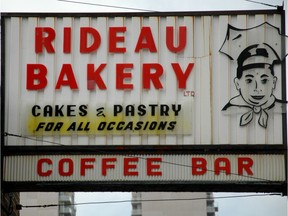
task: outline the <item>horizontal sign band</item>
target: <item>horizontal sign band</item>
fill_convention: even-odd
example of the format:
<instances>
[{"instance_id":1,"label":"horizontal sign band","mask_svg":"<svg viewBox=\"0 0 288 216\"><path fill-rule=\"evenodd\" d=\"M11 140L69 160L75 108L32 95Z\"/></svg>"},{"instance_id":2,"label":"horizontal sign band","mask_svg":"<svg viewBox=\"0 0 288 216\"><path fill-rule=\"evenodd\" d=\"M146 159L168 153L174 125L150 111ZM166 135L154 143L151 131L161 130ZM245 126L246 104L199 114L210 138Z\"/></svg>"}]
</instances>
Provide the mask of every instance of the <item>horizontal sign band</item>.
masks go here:
<instances>
[{"instance_id":1,"label":"horizontal sign band","mask_svg":"<svg viewBox=\"0 0 288 216\"><path fill-rule=\"evenodd\" d=\"M110 110L108 107L101 106L92 108L87 105L81 105L78 107L75 105L56 105L53 107L49 105L43 106L35 105L28 109L31 114L28 118L28 123L27 134L31 136L48 135L71 135L75 134L82 135L96 135L135 134L139 135L144 134L187 134L191 133L191 125L187 119L190 115L191 109L188 104L173 104L169 105L165 104L130 105L124 106L115 103Z\"/></svg>"},{"instance_id":2,"label":"horizontal sign band","mask_svg":"<svg viewBox=\"0 0 288 216\"><path fill-rule=\"evenodd\" d=\"M263 182L267 183L272 182L285 182L285 155L279 155L194 155L190 155L91 155L48 155L26 156L8 156L4 157L4 182L11 182L82 182L89 181L93 182L142 181L160 182L171 181L185 182L189 181L202 182Z\"/></svg>"}]
</instances>

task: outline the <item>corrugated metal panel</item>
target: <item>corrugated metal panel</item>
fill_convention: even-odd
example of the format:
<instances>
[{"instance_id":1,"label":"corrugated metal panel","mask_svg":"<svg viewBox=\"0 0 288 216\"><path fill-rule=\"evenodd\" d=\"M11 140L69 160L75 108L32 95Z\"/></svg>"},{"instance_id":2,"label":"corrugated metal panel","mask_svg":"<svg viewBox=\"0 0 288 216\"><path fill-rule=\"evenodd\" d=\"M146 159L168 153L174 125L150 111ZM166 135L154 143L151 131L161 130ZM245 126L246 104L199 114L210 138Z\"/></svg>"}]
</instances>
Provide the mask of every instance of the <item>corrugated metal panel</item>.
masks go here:
<instances>
[{"instance_id":1,"label":"corrugated metal panel","mask_svg":"<svg viewBox=\"0 0 288 216\"><path fill-rule=\"evenodd\" d=\"M188 181L197 182L225 182L229 183L234 182L281 182L285 181L285 176L284 155L129 155L125 156L113 155L43 155L41 156L8 156L4 158L4 181L9 182L14 182L38 181L42 182L51 181L63 181L67 182L72 181L110 181L155 181L159 182L172 181L179 181L184 182Z\"/></svg>"},{"instance_id":2,"label":"corrugated metal panel","mask_svg":"<svg viewBox=\"0 0 288 216\"><path fill-rule=\"evenodd\" d=\"M219 52L225 38L228 24L244 29L254 27L266 21L279 28L281 24L281 15L268 15L174 16L160 17L156 16L150 17L46 17L5 17L5 74L6 78L5 129L8 133L31 136L31 131L27 130L27 123L33 124L31 117L31 106L36 104L42 106L47 105L76 105L76 112L79 105L88 105L89 114L83 121L93 121L96 107L103 107L109 111L116 104L126 105L149 104L182 104L186 111L181 113L177 123L182 127L176 131L155 134L151 131L147 134L133 131L113 135L108 130L103 134L96 134L89 132L73 133L67 134L60 132L52 134L47 133L43 138L40 133L36 134L37 141L15 137L7 137L5 145L51 145L43 140L68 145L133 145L148 144L154 145L221 144L283 144L282 117L280 113L270 114L268 127L266 129L259 126L256 118L248 125L244 127L239 127L239 120L242 114L224 115L221 109L237 92L233 82L237 65L229 61L226 56ZM47 77L48 83L46 89L39 91L27 91L26 86L26 66L31 63L44 64L48 71ZM163 85L163 90L154 89L142 90L142 63L159 63L164 69L164 74L160 79ZM56 37L54 42L55 54L44 53L36 54L34 48L35 44L35 29L38 26L52 27L56 32ZM187 43L183 52L174 53L167 50L165 36L166 25L176 27L187 26ZM81 54L79 50L80 38L80 27L89 27L97 29L101 36L101 45L97 51L89 54ZM104 63L108 63L101 75L108 89L87 91L87 64L95 64L95 67ZM132 78L124 81L134 84L133 90L116 90L116 63L133 63ZM115 26L125 26L127 29L125 33L125 42L119 42L118 47L126 47L126 53L109 53L108 39L109 35L108 28ZM54 89L63 64L71 64L75 75L79 90L72 90L68 87L64 87L59 90ZM157 52L150 52L144 49L138 53L134 51L142 26L149 26L152 32ZM177 89L177 81L171 65L174 61L179 63L183 71L190 62L195 64L187 83L186 89ZM264 28L263 32L258 33L252 38L247 38L244 31L240 43L232 46L246 47L250 40L263 40L268 43L275 43L270 35L270 29ZM64 27L72 27L72 53L63 53L63 41ZM277 74L278 79L275 91L276 98L281 98L281 75ZM193 91L196 95L192 97L185 96L185 91ZM70 119L64 118L64 122L78 121L80 116ZM141 117L135 116L130 121L139 121ZM157 122L165 117L157 116Z\"/></svg>"}]
</instances>

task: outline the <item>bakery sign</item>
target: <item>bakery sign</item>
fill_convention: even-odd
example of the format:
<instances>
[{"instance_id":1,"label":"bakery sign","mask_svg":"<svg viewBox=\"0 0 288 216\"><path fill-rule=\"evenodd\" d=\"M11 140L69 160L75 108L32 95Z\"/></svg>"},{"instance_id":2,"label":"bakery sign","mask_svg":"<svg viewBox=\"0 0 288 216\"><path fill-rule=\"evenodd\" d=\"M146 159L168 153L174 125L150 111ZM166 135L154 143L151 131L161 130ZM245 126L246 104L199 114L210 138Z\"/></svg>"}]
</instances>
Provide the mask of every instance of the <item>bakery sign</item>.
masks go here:
<instances>
[{"instance_id":1,"label":"bakery sign","mask_svg":"<svg viewBox=\"0 0 288 216\"><path fill-rule=\"evenodd\" d=\"M34 15L30 16L3 16L4 51L5 55L2 62L5 85L5 133L32 137L53 136L78 136L83 137L100 136L106 139L107 135L118 136L132 135L148 137L178 135L182 137L180 144L224 144L239 143L254 144L283 143L283 113L285 113L286 100L283 92L284 84L281 64L285 56L282 43L286 40L280 30L281 16L260 15L254 23L244 23L244 15L238 19L238 23L229 23L228 16L221 17L224 21L218 22L211 16L96 16L38 16ZM169 138L159 141L164 144L170 143ZM16 139L17 144L25 143Z\"/></svg>"},{"instance_id":2,"label":"bakery sign","mask_svg":"<svg viewBox=\"0 0 288 216\"><path fill-rule=\"evenodd\" d=\"M181 133L185 131L183 127L185 113L189 112L189 102L162 103L141 103L125 104L122 100L120 104L114 103L111 107L96 105L92 110L90 104L79 104L33 105L30 110L31 117L28 124L28 132L35 135L48 132L59 132L65 134L81 132L94 134L101 133L145 133ZM72 62L60 65L60 71L50 71L44 63L28 63L26 73L26 91L45 91L50 82L55 91L61 91L64 87L71 91L107 91L108 87L114 91L133 91L138 85L140 92L148 91L152 88L157 91L170 87L162 81L168 72L174 77L173 87L176 92L187 88L187 81L193 70L194 63L190 62L181 64L176 61L168 62L166 68L157 61L139 63L136 67L132 61L121 60L111 64L108 59L98 64L87 61L86 70L78 72L79 76L84 76L87 85L81 87L77 79ZM63 37L60 41L59 53L66 54L72 54L72 43L75 47L76 55L111 55L125 56L129 51L131 55L141 55L141 53L158 53L150 26L143 26L136 35L136 44L130 46L128 51L125 43L127 40L126 35L131 33L132 29L128 29L124 26L108 26L106 32L107 36L102 38L96 26L82 26L78 28L79 34L78 39L72 39L72 27L63 27ZM35 44L34 49L37 56L46 53L50 55L55 55L56 49L54 42L58 32L52 27L35 27ZM179 53L185 49L187 38L187 26L182 26L177 29L173 26L166 26L164 34L165 42L165 52ZM54 81L49 79L47 73L55 73L60 75ZM112 76L115 82L104 81L104 76ZM100 46L106 46L106 53L98 50ZM67 121L67 119L75 117L79 121ZM136 81L133 76L136 72L140 79ZM174 34L180 38L176 45ZM77 29L73 28L73 35L77 34ZM54 119L46 121L43 118ZM95 100L97 105L97 96ZM185 122L189 126L189 122Z\"/></svg>"},{"instance_id":3,"label":"bakery sign","mask_svg":"<svg viewBox=\"0 0 288 216\"><path fill-rule=\"evenodd\" d=\"M162 184L161 190L174 190L175 183L180 190L188 190L182 185L189 185L189 191L234 191L286 191L285 161L287 146L285 58L287 54L283 12L272 11L208 12L101 14L1 14L1 49L2 87L1 96L3 111L1 117L2 124L3 172L3 182L11 188L21 184L24 188L30 185L26 182L58 183L58 189L63 186L62 182L68 181L89 191L91 184L98 189L113 187L117 190L131 190L145 189L145 185ZM14 173L13 167L22 172ZM77 187L65 187L73 190ZM234 185L226 188L225 184Z\"/></svg>"},{"instance_id":4,"label":"bakery sign","mask_svg":"<svg viewBox=\"0 0 288 216\"><path fill-rule=\"evenodd\" d=\"M19 53L21 59L16 59L11 56L11 60L19 67L15 72L15 76L8 77L8 83L19 83L21 115L20 132L30 136L54 135L137 134L187 134L191 133L192 124L189 118L193 103L194 89L191 85L193 70L195 63L193 59L178 61L176 57L188 49L189 26L180 26L166 25L162 27L161 39L151 25L142 26L141 19L136 19L131 27L129 19L116 18L115 21L101 17L76 19L72 17L68 18L45 17L42 24L41 18L22 19L12 18L11 31L20 31L15 35L7 29L7 34L12 33L16 37L7 37L5 42L9 45L15 44L17 47L10 49L14 53ZM164 56L160 57L160 53L169 53L170 61ZM160 99L160 94L165 94L165 98ZM10 70L8 66L6 73L10 75ZM68 23L63 23L64 19Z\"/></svg>"}]
</instances>

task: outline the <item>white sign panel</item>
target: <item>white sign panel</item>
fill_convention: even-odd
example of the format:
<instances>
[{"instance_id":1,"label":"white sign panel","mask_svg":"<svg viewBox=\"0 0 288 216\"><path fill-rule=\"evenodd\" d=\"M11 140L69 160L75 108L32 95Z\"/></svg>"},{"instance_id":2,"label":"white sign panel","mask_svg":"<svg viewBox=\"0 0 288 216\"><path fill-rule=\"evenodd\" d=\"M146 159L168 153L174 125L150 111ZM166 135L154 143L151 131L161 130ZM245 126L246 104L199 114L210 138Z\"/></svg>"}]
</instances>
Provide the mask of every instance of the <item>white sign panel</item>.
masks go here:
<instances>
[{"instance_id":1,"label":"white sign panel","mask_svg":"<svg viewBox=\"0 0 288 216\"><path fill-rule=\"evenodd\" d=\"M95 16L4 16L3 32L5 43L4 75L5 79L5 145L49 145L54 142L64 145L126 145L151 145L224 144L283 144L285 135L283 131L283 114L285 110L286 102L282 91L284 87L281 63L285 60L282 43L286 38L281 36L281 14L190 16L181 14L176 16Z\"/></svg>"},{"instance_id":2,"label":"white sign panel","mask_svg":"<svg viewBox=\"0 0 288 216\"><path fill-rule=\"evenodd\" d=\"M265 183L274 182L285 182L285 176L284 155L125 155L46 155L30 156L8 156L4 158L4 181L7 182L69 182L74 181L78 182L87 181L100 182L129 181L151 181L162 182L178 181L185 182L189 181L196 182L203 181L216 183L217 182L227 183L240 182L261 182Z\"/></svg>"}]
</instances>

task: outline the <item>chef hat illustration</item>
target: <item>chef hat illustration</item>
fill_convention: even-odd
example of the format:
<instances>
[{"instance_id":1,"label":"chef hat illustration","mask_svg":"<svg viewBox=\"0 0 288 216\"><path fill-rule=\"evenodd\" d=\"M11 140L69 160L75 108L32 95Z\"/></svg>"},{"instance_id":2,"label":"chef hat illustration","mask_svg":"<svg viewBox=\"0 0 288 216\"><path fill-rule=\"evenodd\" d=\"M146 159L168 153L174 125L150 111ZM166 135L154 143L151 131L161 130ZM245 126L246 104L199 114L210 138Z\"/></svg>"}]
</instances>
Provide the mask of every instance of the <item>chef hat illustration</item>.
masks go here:
<instances>
[{"instance_id":1,"label":"chef hat illustration","mask_svg":"<svg viewBox=\"0 0 288 216\"><path fill-rule=\"evenodd\" d=\"M285 45L286 36L280 33L280 29L266 22L252 28L244 29L240 29L235 27L231 25L228 25L226 34L225 39L219 51L221 53L227 56L231 60L237 62L238 67L236 71L241 71L250 69L255 68L263 68L268 64L271 68L276 64L280 64L284 61L286 56Z\"/></svg>"},{"instance_id":2,"label":"chef hat illustration","mask_svg":"<svg viewBox=\"0 0 288 216\"><path fill-rule=\"evenodd\" d=\"M276 64L281 64L281 60L277 53L270 45L264 43L260 45L259 44L251 45L244 49L239 55L237 59L237 66L238 64L237 71L237 77L240 78L243 71L251 69L260 68L265 68L267 65L271 70L274 76L273 67Z\"/></svg>"}]
</instances>

